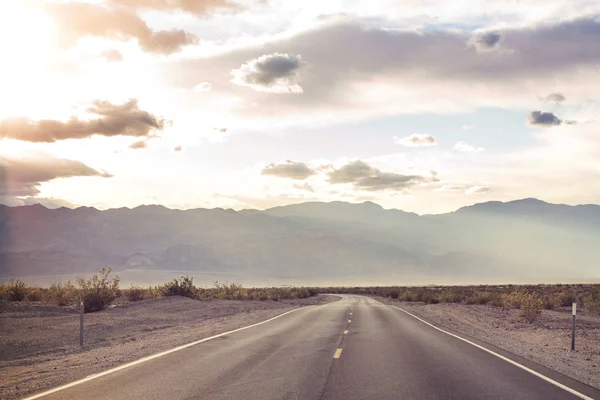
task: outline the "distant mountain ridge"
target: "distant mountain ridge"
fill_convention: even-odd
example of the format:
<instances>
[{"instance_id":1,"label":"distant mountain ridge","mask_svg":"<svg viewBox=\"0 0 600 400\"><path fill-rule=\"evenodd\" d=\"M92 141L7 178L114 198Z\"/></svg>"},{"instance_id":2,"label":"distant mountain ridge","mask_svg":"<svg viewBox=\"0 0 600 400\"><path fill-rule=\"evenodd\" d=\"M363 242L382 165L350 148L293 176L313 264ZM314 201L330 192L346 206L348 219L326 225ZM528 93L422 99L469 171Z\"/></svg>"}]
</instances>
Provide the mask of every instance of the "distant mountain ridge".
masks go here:
<instances>
[{"instance_id":1,"label":"distant mountain ridge","mask_svg":"<svg viewBox=\"0 0 600 400\"><path fill-rule=\"evenodd\" d=\"M14 207L0 206L0 277L87 273L107 264L120 269L191 271L218 271L233 276L268 276L334 282L360 281L364 279L418 281L462 281L475 279L482 282L531 280L600 279L600 256L597 250L600 239L600 205L572 206L548 203L535 199L523 199L509 202L487 202L461 208L451 213L435 215L419 215L394 209L386 210L376 203L313 202L271 208L263 211L211 209L174 210L158 205L103 210L88 207L48 209L40 205Z\"/></svg>"}]
</instances>

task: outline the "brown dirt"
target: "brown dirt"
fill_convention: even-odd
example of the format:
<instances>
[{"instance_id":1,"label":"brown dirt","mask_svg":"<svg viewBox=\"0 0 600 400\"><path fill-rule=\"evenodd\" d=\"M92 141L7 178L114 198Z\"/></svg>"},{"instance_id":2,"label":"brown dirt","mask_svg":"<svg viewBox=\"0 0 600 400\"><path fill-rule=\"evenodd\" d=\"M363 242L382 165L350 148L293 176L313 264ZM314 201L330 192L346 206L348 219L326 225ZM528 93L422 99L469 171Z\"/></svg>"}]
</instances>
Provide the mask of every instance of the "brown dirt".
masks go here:
<instances>
[{"instance_id":1,"label":"brown dirt","mask_svg":"<svg viewBox=\"0 0 600 400\"><path fill-rule=\"evenodd\" d=\"M471 336L510 352L536 362L549 368L594 387L600 389L600 316L589 313L577 316L576 351L570 352L571 344L572 316L568 310L556 311L543 310L535 323L529 324L519 314L519 310L483 305L409 303L377 298L379 300L395 304L418 316L425 318L437 324Z\"/></svg>"},{"instance_id":2,"label":"brown dirt","mask_svg":"<svg viewBox=\"0 0 600 400\"><path fill-rule=\"evenodd\" d=\"M116 307L100 312L85 315L85 345L81 349L79 345L79 315L74 307L59 307L39 303L15 302L0 302L0 399L12 399L45 389L67 383L130 361L200 339L262 321L295 308L327 302L336 300L335 296L321 296L298 300L266 301L237 301L221 300L199 301L177 296L167 298L120 304Z\"/></svg>"}]
</instances>

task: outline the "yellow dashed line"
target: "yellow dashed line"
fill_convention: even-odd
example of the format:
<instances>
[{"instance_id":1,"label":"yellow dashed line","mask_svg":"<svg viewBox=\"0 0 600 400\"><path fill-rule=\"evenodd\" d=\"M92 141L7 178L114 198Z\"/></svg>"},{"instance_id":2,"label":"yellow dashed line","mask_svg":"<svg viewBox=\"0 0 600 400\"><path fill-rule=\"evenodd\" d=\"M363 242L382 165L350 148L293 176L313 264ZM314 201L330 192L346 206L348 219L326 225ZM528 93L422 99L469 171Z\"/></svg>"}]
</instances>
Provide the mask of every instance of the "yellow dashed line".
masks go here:
<instances>
[{"instance_id":1,"label":"yellow dashed line","mask_svg":"<svg viewBox=\"0 0 600 400\"><path fill-rule=\"evenodd\" d=\"M337 348L333 356L334 359L339 359L341 357L342 349L343 348Z\"/></svg>"},{"instance_id":2,"label":"yellow dashed line","mask_svg":"<svg viewBox=\"0 0 600 400\"><path fill-rule=\"evenodd\" d=\"M349 318L348 323L351 323L351 320Z\"/></svg>"},{"instance_id":3,"label":"yellow dashed line","mask_svg":"<svg viewBox=\"0 0 600 400\"><path fill-rule=\"evenodd\" d=\"M346 335L350 332L347 330L346 330L344 331L344 335Z\"/></svg>"}]
</instances>

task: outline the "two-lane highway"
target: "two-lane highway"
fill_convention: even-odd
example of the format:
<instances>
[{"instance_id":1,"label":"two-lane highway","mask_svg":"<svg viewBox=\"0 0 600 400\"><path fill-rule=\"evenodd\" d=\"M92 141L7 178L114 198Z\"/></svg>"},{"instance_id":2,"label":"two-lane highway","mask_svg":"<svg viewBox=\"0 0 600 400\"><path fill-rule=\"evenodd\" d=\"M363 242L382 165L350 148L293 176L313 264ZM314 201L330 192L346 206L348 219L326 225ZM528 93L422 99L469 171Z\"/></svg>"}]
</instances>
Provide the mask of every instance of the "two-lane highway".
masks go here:
<instances>
[{"instance_id":1,"label":"two-lane highway","mask_svg":"<svg viewBox=\"0 0 600 400\"><path fill-rule=\"evenodd\" d=\"M599 391L538 366L528 370L437 329L398 309L361 296L343 296L340 301L298 310L263 324L229 334L133 365L43 396L44 399L243 399L462 399L600 399Z\"/></svg>"}]
</instances>

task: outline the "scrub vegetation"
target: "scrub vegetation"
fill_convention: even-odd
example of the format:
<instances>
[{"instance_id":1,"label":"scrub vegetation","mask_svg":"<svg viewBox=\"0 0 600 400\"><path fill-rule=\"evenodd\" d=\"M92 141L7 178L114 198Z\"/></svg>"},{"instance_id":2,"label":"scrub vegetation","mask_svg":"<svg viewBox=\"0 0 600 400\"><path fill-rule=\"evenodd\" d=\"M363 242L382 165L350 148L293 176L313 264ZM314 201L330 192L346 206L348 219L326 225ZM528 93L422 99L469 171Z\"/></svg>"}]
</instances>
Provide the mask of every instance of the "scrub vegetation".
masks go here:
<instances>
[{"instance_id":1,"label":"scrub vegetation","mask_svg":"<svg viewBox=\"0 0 600 400\"><path fill-rule=\"evenodd\" d=\"M71 281L61 282L55 282L48 288L30 286L16 278L0 285L0 299L8 301L43 301L62 306L69 306L83 300L85 313L100 311L105 309L118 298L125 298L131 302L173 296L182 296L198 300L220 299L225 300L246 300L277 301L281 299L302 299L317 295L319 290L313 288L295 287L248 288L236 283L224 283L214 282L212 288L202 288L195 285L192 277L184 276L161 285L151 286L137 286L133 285L128 288L121 289L119 285L120 281L118 276L111 277L112 268L103 268L91 277L78 277L75 285Z\"/></svg>"},{"instance_id":2,"label":"scrub vegetation","mask_svg":"<svg viewBox=\"0 0 600 400\"><path fill-rule=\"evenodd\" d=\"M419 302L427 304L450 303L459 303L469 305L483 305L519 309L522 317L529 323L535 322L543 309L550 310L558 310L565 307L571 307L572 303L576 302L579 308L595 313L600 313L600 284L544 285L512 285L451 286L403 287L398 286L382 287L334 287L318 289L323 293L358 294L384 297L407 302Z\"/></svg>"}]
</instances>

